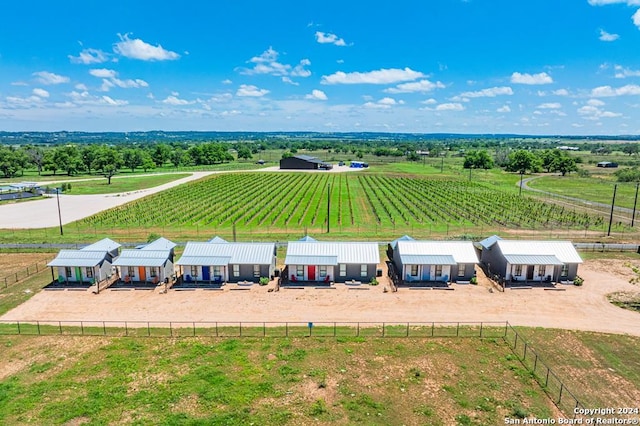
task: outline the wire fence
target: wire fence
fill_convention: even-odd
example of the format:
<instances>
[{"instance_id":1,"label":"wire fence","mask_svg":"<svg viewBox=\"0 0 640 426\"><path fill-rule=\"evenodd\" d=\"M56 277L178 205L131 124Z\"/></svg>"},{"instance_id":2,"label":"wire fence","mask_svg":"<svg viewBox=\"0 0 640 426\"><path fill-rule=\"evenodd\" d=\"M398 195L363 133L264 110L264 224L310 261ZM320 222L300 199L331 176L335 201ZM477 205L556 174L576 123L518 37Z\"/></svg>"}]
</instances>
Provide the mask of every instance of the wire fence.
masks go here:
<instances>
[{"instance_id":1,"label":"wire fence","mask_svg":"<svg viewBox=\"0 0 640 426\"><path fill-rule=\"evenodd\" d=\"M28 278L33 275L41 272L47 268L46 264L52 260L50 259L41 261L29 266L25 269L8 275L0 279L0 290L6 289L10 286L18 283Z\"/></svg>"},{"instance_id":2,"label":"wire fence","mask_svg":"<svg viewBox=\"0 0 640 426\"><path fill-rule=\"evenodd\" d=\"M577 398L567 387L553 370L544 362L536 351L527 341L522 334L518 332L507 322L505 329L504 339L512 350L532 376L540 385L554 403L562 412L570 417L575 418L576 408L584 408Z\"/></svg>"},{"instance_id":3,"label":"wire fence","mask_svg":"<svg viewBox=\"0 0 640 426\"><path fill-rule=\"evenodd\" d=\"M0 320L0 335L75 336L137 337L160 338L210 337L223 338L305 338L314 337L337 338L491 338L504 340L513 353L531 375L540 385L555 405L568 417L575 418L575 408L584 408L574 393L570 391L561 379L541 358L538 353L522 335L508 321L498 322L241 322L148 321L51 321L47 320L25 321Z\"/></svg>"}]
</instances>

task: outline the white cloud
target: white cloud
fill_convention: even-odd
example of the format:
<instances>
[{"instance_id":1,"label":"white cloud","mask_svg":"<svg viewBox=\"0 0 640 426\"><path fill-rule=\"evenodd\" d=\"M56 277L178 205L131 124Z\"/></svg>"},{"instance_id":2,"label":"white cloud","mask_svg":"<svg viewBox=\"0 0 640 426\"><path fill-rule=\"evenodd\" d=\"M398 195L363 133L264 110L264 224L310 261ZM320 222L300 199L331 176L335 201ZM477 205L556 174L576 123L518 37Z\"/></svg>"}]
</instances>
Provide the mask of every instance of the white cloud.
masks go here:
<instances>
[{"instance_id":1,"label":"white cloud","mask_svg":"<svg viewBox=\"0 0 640 426\"><path fill-rule=\"evenodd\" d=\"M49 92L43 89L39 88L34 88L32 92L32 94L41 98L47 98L50 96Z\"/></svg>"},{"instance_id":2,"label":"white cloud","mask_svg":"<svg viewBox=\"0 0 640 426\"><path fill-rule=\"evenodd\" d=\"M600 6L614 4L625 4L631 6L635 6L640 5L640 0L588 0L588 3L593 6Z\"/></svg>"},{"instance_id":3,"label":"white cloud","mask_svg":"<svg viewBox=\"0 0 640 426\"><path fill-rule=\"evenodd\" d=\"M392 84L401 82L410 81L425 77L422 72L414 71L407 67L403 69L383 69L366 72L355 72L347 73L340 71L327 76L322 76L321 84Z\"/></svg>"},{"instance_id":4,"label":"white cloud","mask_svg":"<svg viewBox=\"0 0 640 426\"><path fill-rule=\"evenodd\" d=\"M174 95L171 95L161 101L163 103L169 105L179 106L192 104L195 102L177 98L178 94Z\"/></svg>"},{"instance_id":5,"label":"white cloud","mask_svg":"<svg viewBox=\"0 0 640 426\"><path fill-rule=\"evenodd\" d=\"M341 38L334 34L317 31L315 34L316 40L318 43L325 44L333 44L337 46L346 46L346 42Z\"/></svg>"},{"instance_id":6,"label":"white cloud","mask_svg":"<svg viewBox=\"0 0 640 426\"><path fill-rule=\"evenodd\" d=\"M630 95L640 95L640 86L633 84L627 85L617 88L613 88L610 86L602 86L592 89L591 94L592 97L608 97Z\"/></svg>"},{"instance_id":7,"label":"white cloud","mask_svg":"<svg viewBox=\"0 0 640 426\"><path fill-rule=\"evenodd\" d=\"M437 104L437 100L433 98L428 99L420 102L423 104L428 105L430 105Z\"/></svg>"},{"instance_id":8,"label":"white cloud","mask_svg":"<svg viewBox=\"0 0 640 426\"><path fill-rule=\"evenodd\" d=\"M45 71L41 71L33 73L34 76L36 76L38 81L43 84L48 85L52 85L66 83L70 81L69 77L64 76L49 72Z\"/></svg>"},{"instance_id":9,"label":"white cloud","mask_svg":"<svg viewBox=\"0 0 640 426\"><path fill-rule=\"evenodd\" d=\"M312 93L306 95L304 99L317 100L321 100L323 101L328 99L326 95L323 91L315 89L310 92Z\"/></svg>"},{"instance_id":10,"label":"white cloud","mask_svg":"<svg viewBox=\"0 0 640 426\"><path fill-rule=\"evenodd\" d=\"M439 104L436 108L437 111L463 111L465 108L462 104L458 103L442 103L444 104Z\"/></svg>"},{"instance_id":11,"label":"white cloud","mask_svg":"<svg viewBox=\"0 0 640 426\"><path fill-rule=\"evenodd\" d=\"M560 89L550 92L554 95L559 96L568 96L569 94L569 92L565 89Z\"/></svg>"},{"instance_id":12,"label":"white cloud","mask_svg":"<svg viewBox=\"0 0 640 426\"><path fill-rule=\"evenodd\" d=\"M222 84L228 85L232 84L232 80L228 79L226 79L222 81Z\"/></svg>"},{"instance_id":13,"label":"white cloud","mask_svg":"<svg viewBox=\"0 0 640 426\"><path fill-rule=\"evenodd\" d=\"M611 42L615 41L619 39L619 35L615 34L609 33L602 29L600 29L600 33L599 40L607 42Z\"/></svg>"},{"instance_id":14,"label":"white cloud","mask_svg":"<svg viewBox=\"0 0 640 426\"><path fill-rule=\"evenodd\" d=\"M283 64L278 62L279 52L270 47L260 55L252 58L247 62L255 64L252 69L240 68L239 73L246 75L267 74L277 76L307 77L311 75L311 71L310 71L304 67L311 65L310 59L303 59L294 67L288 64Z\"/></svg>"},{"instance_id":15,"label":"white cloud","mask_svg":"<svg viewBox=\"0 0 640 426\"><path fill-rule=\"evenodd\" d=\"M544 103L542 104L537 106L538 109L558 109L562 107L563 106L559 103Z\"/></svg>"},{"instance_id":16,"label":"white cloud","mask_svg":"<svg viewBox=\"0 0 640 426\"><path fill-rule=\"evenodd\" d=\"M91 95L88 91L76 92L78 91L73 91L67 94L71 99L71 106L69 102L55 104L58 106L67 108L73 106L83 105L110 106L122 106L130 104L127 100L114 99L106 95L104 96L98 97Z\"/></svg>"},{"instance_id":17,"label":"white cloud","mask_svg":"<svg viewBox=\"0 0 640 426\"><path fill-rule=\"evenodd\" d=\"M445 86L442 82L438 81L435 83L425 79L417 82L403 83L398 85L394 88L389 88L384 90L385 93L390 93L394 94L401 93L416 93L414 92L424 93L432 91L437 88L444 88Z\"/></svg>"},{"instance_id":18,"label":"white cloud","mask_svg":"<svg viewBox=\"0 0 640 426\"><path fill-rule=\"evenodd\" d=\"M68 57L72 63L88 64L92 64L103 63L109 60L108 54L100 50L96 49L92 49L83 49L76 58L69 54Z\"/></svg>"},{"instance_id":19,"label":"white cloud","mask_svg":"<svg viewBox=\"0 0 640 426\"><path fill-rule=\"evenodd\" d=\"M590 120L597 121L601 118L613 118L622 116L622 114L609 111L605 111L598 107L594 105L586 105L581 107L577 110L578 114L582 116L585 119Z\"/></svg>"},{"instance_id":20,"label":"white cloud","mask_svg":"<svg viewBox=\"0 0 640 426\"><path fill-rule=\"evenodd\" d=\"M553 79L545 72L533 74L514 72L511 77L511 82L515 84L537 85L548 84L553 83Z\"/></svg>"},{"instance_id":21,"label":"white cloud","mask_svg":"<svg viewBox=\"0 0 640 426\"><path fill-rule=\"evenodd\" d=\"M387 105L395 105L399 103L394 99L390 97L386 97L381 99L377 102L380 104Z\"/></svg>"},{"instance_id":22,"label":"white cloud","mask_svg":"<svg viewBox=\"0 0 640 426\"><path fill-rule=\"evenodd\" d=\"M596 107L605 105L605 102L602 101L597 99L589 99L591 100L587 101L587 104L591 106L596 106Z\"/></svg>"},{"instance_id":23,"label":"white cloud","mask_svg":"<svg viewBox=\"0 0 640 426\"><path fill-rule=\"evenodd\" d=\"M89 71L89 74L95 77L102 78L112 78L116 76L117 72L113 70L107 69L93 69Z\"/></svg>"},{"instance_id":24,"label":"white cloud","mask_svg":"<svg viewBox=\"0 0 640 426\"><path fill-rule=\"evenodd\" d=\"M615 78L619 78L620 79L630 77L640 77L640 71L636 70L632 70L628 68L626 68L620 65L614 65L615 74Z\"/></svg>"},{"instance_id":25,"label":"white cloud","mask_svg":"<svg viewBox=\"0 0 640 426\"><path fill-rule=\"evenodd\" d=\"M305 69L305 65L306 66L312 65L309 59L302 59L298 65L291 71L291 76L298 77L307 77L311 75L311 71Z\"/></svg>"},{"instance_id":26,"label":"white cloud","mask_svg":"<svg viewBox=\"0 0 640 426\"><path fill-rule=\"evenodd\" d=\"M264 89L260 89L254 85L250 85L242 84L238 89L235 96L246 97L261 97L269 93L271 91Z\"/></svg>"},{"instance_id":27,"label":"white cloud","mask_svg":"<svg viewBox=\"0 0 640 426\"><path fill-rule=\"evenodd\" d=\"M105 95L101 98L104 102L105 104L113 106L120 106L127 105L129 101L123 100L117 100L113 99L110 97Z\"/></svg>"},{"instance_id":28,"label":"white cloud","mask_svg":"<svg viewBox=\"0 0 640 426\"><path fill-rule=\"evenodd\" d=\"M470 98L491 97L495 97L501 95L513 95L514 93L511 87L505 86L500 87L496 87L484 89L477 91L472 91L464 92L457 96L455 100L459 100L463 98Z\"/></svg>"},{"instance_id":29,"label":"white cloud","mask_svg":"<svg viewBox=\"0 0 640 426\"><path fill-rule=\"evenodd\" d=\"M290 77L286 76L283 76L282 79L283 82L286 83L296 86L300 85L299 84L298 82L293 81Z\"/></svg>"},{"instance_id":30,"label":"white cloud","mask_svg":"<svg viewBox=\"0 0 640 426\"><path fill-rule=\"evenodd\" d=\"M148 61L152 61L175 60L180 58L180 55L174 52L166 50L160 45L154 46L145 42L140 39L130 39L128 34L123 35L119 34L120 42L114 44L113 51L127 58Z\"/></svg>"},{"instance_id":31,"label":"white cloud","mask_svg":"<svg viewBox=\"0 0 640 426\"><path fill-rule=\"evenodd\" d=\"M639 9L633 14L632 18L633 24L640 28L640 9Z\"/></svg>"},{"instance_id":32,"label":"white cloud","mask_svg":"<svg viewBox=\"0 0 640 426\"><path fill-rule=\"evenodd\" d=\"M509 105L504 105L496 110L497 112L502 113L506 113L511 112L511 107L510 109Z\"/></svg>"},{"instance_id":33,"label":"white cloud","mask_svg":"<svg viewBox=\"0 0 640 426\"><path fill-rule=\"evenodd\" d=\"M30 96L25 98L21 97L13 96L9 96L5 98L8 108L27 108L40 107L44 101L41 97L37 96Z\"/></svg>"},{"instance_id":34,"label":"white cloud","mask_svg":"<svg viewBox=\"0 0 640 426\"><path fill-rule=\"evenodd\" d=\"M89 89L87 87L86 85L82 83L79 83L77 84L73 87L77 90L85 91Z\"/></svg>"}]
</instances>

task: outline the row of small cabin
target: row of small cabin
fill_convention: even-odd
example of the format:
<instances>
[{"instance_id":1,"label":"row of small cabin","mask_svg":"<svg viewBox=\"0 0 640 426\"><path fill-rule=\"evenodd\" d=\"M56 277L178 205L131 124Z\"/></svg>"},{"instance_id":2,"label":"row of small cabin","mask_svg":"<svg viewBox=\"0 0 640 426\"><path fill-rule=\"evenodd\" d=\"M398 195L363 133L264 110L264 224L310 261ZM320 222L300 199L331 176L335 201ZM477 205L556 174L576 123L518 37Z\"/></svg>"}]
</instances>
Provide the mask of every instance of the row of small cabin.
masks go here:
<instances>
[{"instance_id":1,"label":"row of small cabin","mask_svg":"<svg viewBox=\"0 0 640 426\"><path fill-rule=\"evenodd\" d=\"M58 281L63 282L99 282L111 277L115 269L120 279L126 282L144 282L159 283L176 277L184 282L227 282L256 281L263 277L273 277L276 273L276 245L272 243L229 242L217 237L207 242L188 242L181 257L174 263L174 249L176 244L164 238L136 248L119 251L121 245L107 238L78 250L61 250L58 255L48 266L58 269ZM565 241L524 241L504 240L497 236L490 237L478 243L467 241L421 241L405 236L388 244L387 251L390 274L401 284L425 282L468 282L476 274L475 266L480 263L492 273L508 281L571 281L576 277L578 266L582 261L571 242ZM375 277L380 263L379 244L368 242L324 242L306 237L300 240L288 243L282 278L287 281L314 282L343 282L355 280L366 283Z\"/></svg>"}]
</instances>

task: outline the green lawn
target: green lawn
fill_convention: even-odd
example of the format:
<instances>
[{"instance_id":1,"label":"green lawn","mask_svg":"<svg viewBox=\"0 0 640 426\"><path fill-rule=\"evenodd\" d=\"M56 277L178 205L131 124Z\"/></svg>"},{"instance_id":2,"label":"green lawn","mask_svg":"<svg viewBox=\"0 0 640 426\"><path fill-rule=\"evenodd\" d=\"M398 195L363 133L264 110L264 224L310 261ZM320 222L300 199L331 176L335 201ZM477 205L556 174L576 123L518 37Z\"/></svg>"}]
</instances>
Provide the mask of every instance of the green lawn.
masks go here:
<instances>
[{"instance_id":1,"label":"green lawn","mask_svg":"<svg viewBox=\"0 0 640 426\"><path fill-rule=\"evenodd\" d=\"M569 196L606 204L611 204L615 182L609 179L595 178L582 178L575 176L544 176L529 182L529 187L562 195ZM634 203L636 188L636 184L630 183L618 183L616 198L616 206L632 208Z\"/></svg>"},{"instance_id":2,"label":"green lawn","mask_svg":"<svg viewBox=\"0 0 640 426\"><path fill-rule=\"evenodd\" d=\"M190 176L192 174L186 173L173 173L169 174L161 174L145 176L137 176L133 175L127 176L117 176L113 177L109 185L106 178L95 180L79 181L71 183L71 190L65 191L65 194L72 195L78 195L101 194L127 192L150 188Z\"/></svg>"}]
</instances>

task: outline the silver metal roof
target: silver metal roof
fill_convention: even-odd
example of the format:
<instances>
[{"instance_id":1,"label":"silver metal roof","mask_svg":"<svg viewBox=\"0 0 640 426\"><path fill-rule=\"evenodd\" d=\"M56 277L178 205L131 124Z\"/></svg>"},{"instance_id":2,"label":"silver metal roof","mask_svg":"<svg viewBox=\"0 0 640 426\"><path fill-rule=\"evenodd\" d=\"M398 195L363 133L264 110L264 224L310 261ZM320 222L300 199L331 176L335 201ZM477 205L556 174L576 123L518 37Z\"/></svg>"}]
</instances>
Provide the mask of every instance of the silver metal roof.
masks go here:
<instances>
[{"instance_id":1,"label":"silver metal roof","mask_svg":"<svg viewBox=\"0 0 640 426\"><path fill-rule=\"evenodd\" d=\"M201 266L226 266L230 264L231 257L225 256L216 257L214 256L187 256L183 255L176 263L176 265Z\"/></svg>"},{"instance_id":2,"label":"silver metal roof","mask_svg":"<svg viewBox=\"0 0 640 426\"><path fill-rule=\"evenodd\" d=\"M563 265L564 263L559 260L555 255L505 255L504 257L506 261L510 264L517 265Z\"/></svg>"},{"instance_id":3,"label":"silver metal roof","mask_svg":"<svg viewBox=\"0 0 640 426\"><path fill-rule=\"evenodd\" d=\"M147 244L140 248L142 250L170 250L176 247L178 245L165 238L162 237L158 239L148 244Z\"/></svg>"},{"instance_id":4,"label":"silver metal roof","mask_svg":"<svg viewBox=\"0 0 640 426\"><path fill-rule=\"evenodd\" d=\"M129 250L123 250L121 254L113 263L114 266L132 266L155 267L163 266L169 259L170 255L170 250L147 250L131 249Z\"/></svg>"},{"instance_id":5,"label":"silver metal roof","mask_svg":"<svg viewBox=\"0 0 640 426\"><path fill-rule=\"evenodd\" d=\"M337 256L315 256L307 255L309 256L297 255L287 255L285 259L285 265L317 265L338 266L338 260Z\"/></svg>"},{"instance_id":6,"label":"silver metal roof","mask_svg":"<svg viewBox=\"0 0 640 426\"><path fill-rule=\"evenodd\" d=\"M69 250L61 250L58 254L55 259L48 263L47 266L55 267L59 266L64 267L91 267L99 265L106 259L107 253L106 251Z\"/></svg>"},{"instance_id":7,"label":"silver metal roof","mask_svg":"<svg viewBox=\"0 0 640 426\"><path fill-rule=\"evenodd\" d=\"M306 241L304 242L297 241L288 243L287 252L287 259L285 259L285 264L293 264L286 261L294 256L297 257L303 256L308 257L336 257L337 263L344 264L376 264L380 263L379 247L377 243L363 242L316 242Z\"/></svg>"},{"instance_id":8,"label":"silver metal roof","mask_svg":"<svg viewBox=\"0 0 640 426\"><path fill-rule=\"evenodd\" d=\"M400 255L401 259L405 256L410 255L433 256L451 256L454 260L456 264L473 264L478 263L476 251L471 241L398 241L397 246L397 251Z\"/></svg>"},{"instance_id":9,"label":"silver metal roof","mask_svg":"<svg viewBox=\"0 0 640 426\"><path fill-rule=\"evenodd\" d=\"M489 248L494 245L497 241L502 240L502 238L496 235L493 235L479 242L480 245L484 248Z\"/></svg>"},{"instance_id":10,"label":"silver metal roof","mask_svg":"<svg viewBox=\"0 0 640 426\"><path fill-rule=\"evenodd\" d=\"M405 235L391 242L390 244L393 249L395 249L397 246L398 241L415 241L413 238L407 235Z\"/></svg>"},{"instance_id":11,"label":"silver metal roof","mask_svg":"<svg viewBox=\"0 0 640 426\"><path fill-rule=\"evenodd\" d=\"M84 247L80 250L87 251L101 251L110 252L121 247L120 244L108 238L104 238L104 239Z\"/></svg>"},{"instance_id":12,"label":"silver metal roof","mask_svg":"<svg viewBox=\"0 0 640 426\"><path fill-rule=\"evenodd\" d=\"M229 258L227 264L272 264L274 259L275 247L275 243L232 243L188 242L182 256L176 263L180 265L217 265L221 258ZM199 263L187 263L188 259L192 259Z\"/></svg>"},{"instance_id":13,"label":"silver metal roof","mask_svg":"<svg viewBox=\"0 0 640 426\"><path fill-rule=\"evenodd\" d=\"M453 256L448 255L402 255L401 253L400 258L403 265L458 265Z\"/></svg>"},{"instance_id":14,"label":"silver metal roof","mask_svg":"<svg viewBox=\"0 0 640 426\"><path fill-rule=\"evenodd\" d=\"M550 241L500 240L496 242L504 256L511 255L552 255L565 264L570 263L581 263L583 262L572 243L568 241Z\"/></svg>"},{"instance_id":15,"label":"silver metal roof","mask_svg":"<svg viewBox=\"0 0 640 426\"><path fill-rule=\"evenodd\" d=\"M227 241L222 238L218 236L216 236L210 240L208 241L211 243L226 243L229 241Z\"/></svg>"}]
</instances>

